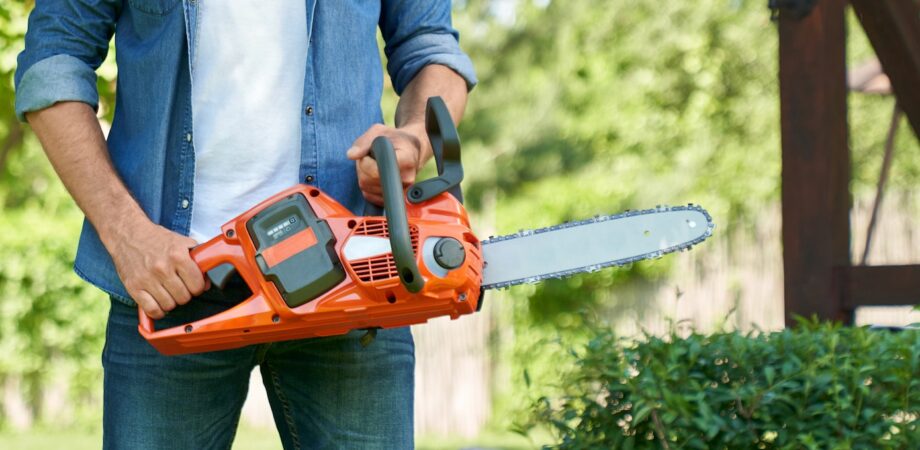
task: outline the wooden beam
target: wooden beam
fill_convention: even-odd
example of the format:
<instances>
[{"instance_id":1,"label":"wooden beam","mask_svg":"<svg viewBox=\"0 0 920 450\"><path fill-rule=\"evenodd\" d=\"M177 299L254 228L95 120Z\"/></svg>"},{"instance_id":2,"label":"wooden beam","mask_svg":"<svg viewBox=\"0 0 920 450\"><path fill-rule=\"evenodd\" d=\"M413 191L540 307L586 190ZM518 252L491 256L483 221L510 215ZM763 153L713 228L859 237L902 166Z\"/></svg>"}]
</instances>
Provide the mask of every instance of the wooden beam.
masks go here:
<instances>
[{"instance_id":1,"label":"wooden beam","mask_svg":"<svg viewBox=\"0 0 920 450\"><path fill-rule=\"evenodd\" d=\"M782 141L782 202L786 325L794 325L794 315L810 316L815 315L823 319L851 321L853 316L843 310L839 281L835 281L834 266L850 265L849 240L849 219L850 201L849 190L850 160L847 136L845 42L845 0L820 0L808 17L797 19L783 10L779 16L779 69Z\"/></svg>"},{"instance_id":2,"label":"wooden beam","mask_svg":"<svg viewBox=\"0 0 920 450\"><path fill-rule=\"evenodd\" d=\"M920 265L891 265L889 266L865 266L841 267L844 295L844 304L849 309L854 309L859 306L914 305L920 303Z\"/></svg>"},{"instance_id":3,"label":"wooden beam","mask_svg":"<svg viewBox=\"0 0 920 450\"><path fill-rule=\"evenodd\" d=\"M850 0L852 6L882 65L884 71L890 79L893 91L901 107L907 116L916 135L920 138L920 4L915 0Z\"/></svg>"}]
</instances>

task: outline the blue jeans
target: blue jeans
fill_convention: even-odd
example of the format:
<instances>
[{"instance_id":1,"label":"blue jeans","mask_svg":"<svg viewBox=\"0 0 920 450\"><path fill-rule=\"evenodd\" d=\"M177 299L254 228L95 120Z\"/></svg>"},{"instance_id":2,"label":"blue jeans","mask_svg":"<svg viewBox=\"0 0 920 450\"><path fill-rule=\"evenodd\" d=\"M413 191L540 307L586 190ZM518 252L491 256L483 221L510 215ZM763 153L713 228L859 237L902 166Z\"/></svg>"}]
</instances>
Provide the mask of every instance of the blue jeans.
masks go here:
<instances>
[{"instance_id":1,"label":"blue jeans","mask_svg":"<svg viewBox=\"0 0 920 450\"><path fill-rule=\"evenodd\" d=\"M136 308L112 298L103 353L104 380L103 447L107 449L230 449L248 390L250 373L257 364L260 368L275 422L285 449L329 448L404 449L413 447L414 344L408 328L381 330L370 346L364 347L358 342L364 332L358 331L341 336L280 342L209 353L174 356L162 356L139 335ZM228 304L210 292L173 311L157 323L157 328L177 325L227 308Z\"/></svg>"}]
</instances>

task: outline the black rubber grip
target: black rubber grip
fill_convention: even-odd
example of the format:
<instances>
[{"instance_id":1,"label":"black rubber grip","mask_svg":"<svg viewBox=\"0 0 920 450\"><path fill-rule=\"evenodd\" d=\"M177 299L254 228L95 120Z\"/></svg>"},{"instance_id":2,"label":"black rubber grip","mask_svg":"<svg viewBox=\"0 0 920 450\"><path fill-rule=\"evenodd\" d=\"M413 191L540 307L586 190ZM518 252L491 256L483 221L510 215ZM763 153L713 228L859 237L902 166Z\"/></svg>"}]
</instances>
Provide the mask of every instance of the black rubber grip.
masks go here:
<instances>
[{"instance_id":1,"label":"black rubber grip","mask_svg":"<svg viewBox=\"0 0 920 450\"><path fill-rule=\"evenodd\" d=\"M402 184L395 153L392 145L388 139L382 136L376 138L372 144L371 155L376 161L379 172L384 201L384 210L387 222L390 243L396 266L401 282L410 293L420 292L424 285L424 281L418 269L412 248Z\"/></svg>"},{"instance_id":2,"label":"black rubber grip","mask_svg":"<svg viewBox=\"0 0 920 450\"><path fill-rule=\"evenodd\" d=\"M430 97L427 102L425 122L427 135L432 146L433 155L437 166L438 176L416 183L409 189L408 196L409 201L415 204L428 200L444 192L450 192L459 202L463 201L460 185L464 175L461 161L460 142L458 133L446 104L441 97Z\"/></svg>"}]
</instances>

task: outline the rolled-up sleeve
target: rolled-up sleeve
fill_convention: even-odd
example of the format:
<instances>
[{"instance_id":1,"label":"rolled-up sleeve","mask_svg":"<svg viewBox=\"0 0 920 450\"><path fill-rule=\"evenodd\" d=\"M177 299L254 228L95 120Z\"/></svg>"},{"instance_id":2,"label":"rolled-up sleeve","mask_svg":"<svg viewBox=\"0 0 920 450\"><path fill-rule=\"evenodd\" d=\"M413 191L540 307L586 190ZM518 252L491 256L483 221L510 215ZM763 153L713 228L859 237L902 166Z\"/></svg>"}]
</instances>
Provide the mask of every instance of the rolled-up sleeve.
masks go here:
<instances>
[{"instance_id":1,"label":"rolled-up sleeve","mask_svg":"<svg viewBox=\"0 0 920 450\"><path fill-rule=\"evenodd\" d=\"M443 65L450 68L466 80L468 89L472 89L477 81L472 61L459 47L459 33L451 26L451 0L388 0L383 2L380 20L380 27L385 43L384 49L387 59L387 69L396 93L401 95L403 91L419 71L427 65L434 64Z\"/></svg>"},{"instance_id":2,"label":"rolled-up sleeve","mask_svg":"<svg viewBox=\"0 0 920 450\"><path fill-rule=\"evenodd\" d=\"M61 101L79 101L98 108L98 98L95 71L105 59L120 8L118 0L46 0L38 2L30 15L24 50L19 54L14 82L16 88L15 109L18 119L24 121L27 112L43 109Z\"/></svg>"}]
</instances>

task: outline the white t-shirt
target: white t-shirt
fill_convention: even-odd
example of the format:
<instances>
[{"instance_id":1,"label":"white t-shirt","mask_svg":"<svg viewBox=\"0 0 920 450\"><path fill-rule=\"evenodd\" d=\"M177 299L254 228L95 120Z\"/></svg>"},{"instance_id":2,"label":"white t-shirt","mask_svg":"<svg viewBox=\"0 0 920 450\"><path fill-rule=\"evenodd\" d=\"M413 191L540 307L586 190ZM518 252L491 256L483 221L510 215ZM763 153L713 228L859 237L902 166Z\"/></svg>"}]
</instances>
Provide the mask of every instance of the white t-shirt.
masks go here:
<instances>
[{"instance_id":1,"label":"white t-shirt","mask_svg":"<svg viewBox=\"0 0 920 450\"><path fill-rule=\"evenodd\" d=\"M298 183L301 143L301 112L308 41L305 3L301 1L273 2L269 5L259 0L199 0L196 60L193 64L192 89L193 137L195 155L194 197L190 236L201 243L220 233L221 225L277 192Z\"/></svg>"}]
</instances>

